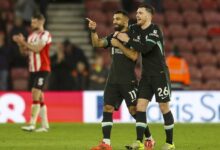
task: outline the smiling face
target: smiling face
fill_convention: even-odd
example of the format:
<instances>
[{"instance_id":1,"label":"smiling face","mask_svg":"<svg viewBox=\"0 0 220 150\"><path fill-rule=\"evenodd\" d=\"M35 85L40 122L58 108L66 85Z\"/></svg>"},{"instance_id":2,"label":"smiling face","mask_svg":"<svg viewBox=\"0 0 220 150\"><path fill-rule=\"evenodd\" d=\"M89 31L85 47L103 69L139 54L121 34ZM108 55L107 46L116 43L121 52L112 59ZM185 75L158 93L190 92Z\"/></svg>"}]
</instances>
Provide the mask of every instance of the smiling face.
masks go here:
<instances>
[{"instance_id":1,"label":"smiling face","mask_svg":"<svg viewBox=\"0 0 220 150\"><path fill-rule=\"evenodd\" d=\"M152 20L152 14L145 9L147 8L141 7L139 8L138 8L136 16L137 22L138 25L142 26L148 22Z\"/></svg>"},{"instance_id":2,"label":"smiling face","mask_svg":"<svg viewBox=\"0 0 220 150\"><path fill-rule=\"evenodd\" d=\"M122 14L120 13L116 13L115 15L114 13L113 19L113 23L115 31L120 31L127 27L128 25L128 18Z\"/></svg>"}]
</instances>

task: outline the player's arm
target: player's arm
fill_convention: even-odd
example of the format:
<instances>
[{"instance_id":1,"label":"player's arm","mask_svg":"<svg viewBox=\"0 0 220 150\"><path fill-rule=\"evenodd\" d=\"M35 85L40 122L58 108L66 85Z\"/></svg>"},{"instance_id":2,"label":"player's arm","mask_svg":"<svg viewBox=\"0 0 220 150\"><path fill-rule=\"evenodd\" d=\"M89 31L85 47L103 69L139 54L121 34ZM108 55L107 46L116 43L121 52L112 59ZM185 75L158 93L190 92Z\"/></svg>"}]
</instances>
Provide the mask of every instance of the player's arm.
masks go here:
<instances>
[{"instance_id":1,"label":"player's arm","mask_svg":"<svg viewBox=\"0 0 220 150\"><path fill-rule=\"evenodd\" d=\"M27 41L22 41L21 44L29 50L37 53L41 51L46 44L47 43L39 42L38 44L34 44L26 42Z\"/></svg>"},{"instance_id":2,"label":"player's arm","mask_svg":"<svg viewBox=\"0 0 220 150\"><path fill-rule=\"evenodd\" d=\"M29 50L38 53L36 52L40 52L46 44L47 43L43 40L40 40L39 43L35 44L34 43L30 43L26 42L23 35L21 34L18 35L18 40L17 41L18 45L21 45L21 47L24 47Z\"/></svg>"},{"instance_id":3,"label":"player's arm","mask_svg":"<svg viewBox=\"0 0 220 150\"><path fill-rule=\"evenodd\" d=\"M133 50L135 50L142 53L147 53L151 51L156 43L156 41L151 39L146 39L146 41L145 42L141 42L140 40L130 37L125 33L119 33L117 36L118 39L122 41L127 43L135 49Z\"/></svg>"},{"instance_id":4,"label":"player's arm","mask_svg":"<svg viewBox=\"0 0 220 150\"><path fill-rule=\"evenodd\" d=\"M95 22L88 18L85 19L89 22L88 25L88 26L91 32L91 38L93 47L106 47L108 44L107 40L104 38L103 39L99 38L99 37L96 31L96 22Z\"/></svg>"},{"instance_id":5,"label":"player's arm","mask_svg":"<svg viewBox=\"0 0 220 150\"><path fill-rule=\"evenodd\" d=\"M139 56L138 52L130 48L125 47L120 41L114 38L112 38L111 42L112 46L117 47L123 52L125 56L126 56L132 60L135 61L138 59L138 54Z\"/></svg>"}]
</instances>

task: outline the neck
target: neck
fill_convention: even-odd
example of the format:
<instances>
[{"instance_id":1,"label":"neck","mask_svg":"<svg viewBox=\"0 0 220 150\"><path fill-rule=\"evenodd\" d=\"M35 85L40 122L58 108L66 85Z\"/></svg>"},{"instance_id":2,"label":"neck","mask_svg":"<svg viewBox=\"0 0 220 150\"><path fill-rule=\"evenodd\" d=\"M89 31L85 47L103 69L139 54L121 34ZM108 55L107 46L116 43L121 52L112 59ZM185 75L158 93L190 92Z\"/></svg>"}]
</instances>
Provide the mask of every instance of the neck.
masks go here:
<instances>
[{"instance_id":1,"label":"neck","mask_svg":"<svg viewBox=\"0 0 220 150\"><path fill-rule=\"evenodd\" d=\"M41 27L36 31L40 32L44 31L44 27Z\"/></svg>"},{"instance_id":2,"label":"neck","mask_svg":"<svg viewBox=\"0 0 220 150\"><path fill-rule=\"evenodd\" d=\"M151 21L148 22L148 21L140 27L143 29L145 29L149 27L151 23Z\"/></svg>"}]
</instances>

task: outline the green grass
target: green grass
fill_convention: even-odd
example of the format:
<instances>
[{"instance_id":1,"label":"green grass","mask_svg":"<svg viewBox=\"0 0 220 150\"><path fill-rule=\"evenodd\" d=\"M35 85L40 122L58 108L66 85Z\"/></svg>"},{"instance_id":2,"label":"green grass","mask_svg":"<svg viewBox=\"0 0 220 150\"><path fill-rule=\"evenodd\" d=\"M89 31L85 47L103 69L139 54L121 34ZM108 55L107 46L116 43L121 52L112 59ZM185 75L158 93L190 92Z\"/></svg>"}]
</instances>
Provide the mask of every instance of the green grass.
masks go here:
<instances>
[{"instance_id":1,"label":"green grass","mask_svg":"<svg viewBox=\"0 0 220 150\"><path fill-rule=\"evenodd\" d=\"M51 130L47 133L43 133L25 132L20 130L21 124L0 124L0 150L89 150L93 146L97 144L101 139L101 131L100 124L51 124ZM220 124L176 124L175 129L174 135L176 148L178 150L220 150ZM114 124L112 132L112 142L113 150L125 150L124 145L130 143L134 141L136 136L134 124ZM157 143L155 150L160 150L160 148L164 143L165 137L163 128L163 124L150 124L150 128Z\"/></svg>"}]
</instances>

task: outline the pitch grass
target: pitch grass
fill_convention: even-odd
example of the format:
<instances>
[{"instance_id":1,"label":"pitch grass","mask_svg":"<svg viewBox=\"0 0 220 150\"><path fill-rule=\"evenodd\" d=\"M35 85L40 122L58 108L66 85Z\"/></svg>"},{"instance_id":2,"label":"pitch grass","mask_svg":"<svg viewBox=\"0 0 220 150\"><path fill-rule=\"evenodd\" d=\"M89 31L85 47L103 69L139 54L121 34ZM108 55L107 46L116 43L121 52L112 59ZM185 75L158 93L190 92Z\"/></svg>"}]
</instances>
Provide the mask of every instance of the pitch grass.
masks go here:
<instances>
[{"instance_id":1,"label":"pitch grass","mask_svg":"<svg viewBox=\"0 0 220 150\"><path fill-rule=\"evenodd\" d=\"M99 142L101 138L101 131L100 124L51 124L51 130L47 133L43 133L25 132L20 129L21 124L0 124L0 150L88 150ZM179 150L220 150L220 124L176 124L174 133L176 149ZM113 150L125 150L124 145L130 143L134 141L136 136L134 124L114 124L112 132L112 142ZM165 137L163 128L163 124L149 124L150 128L157 143L155 150L159 150L164 143Z\"/></svg>"}]
</instances>

